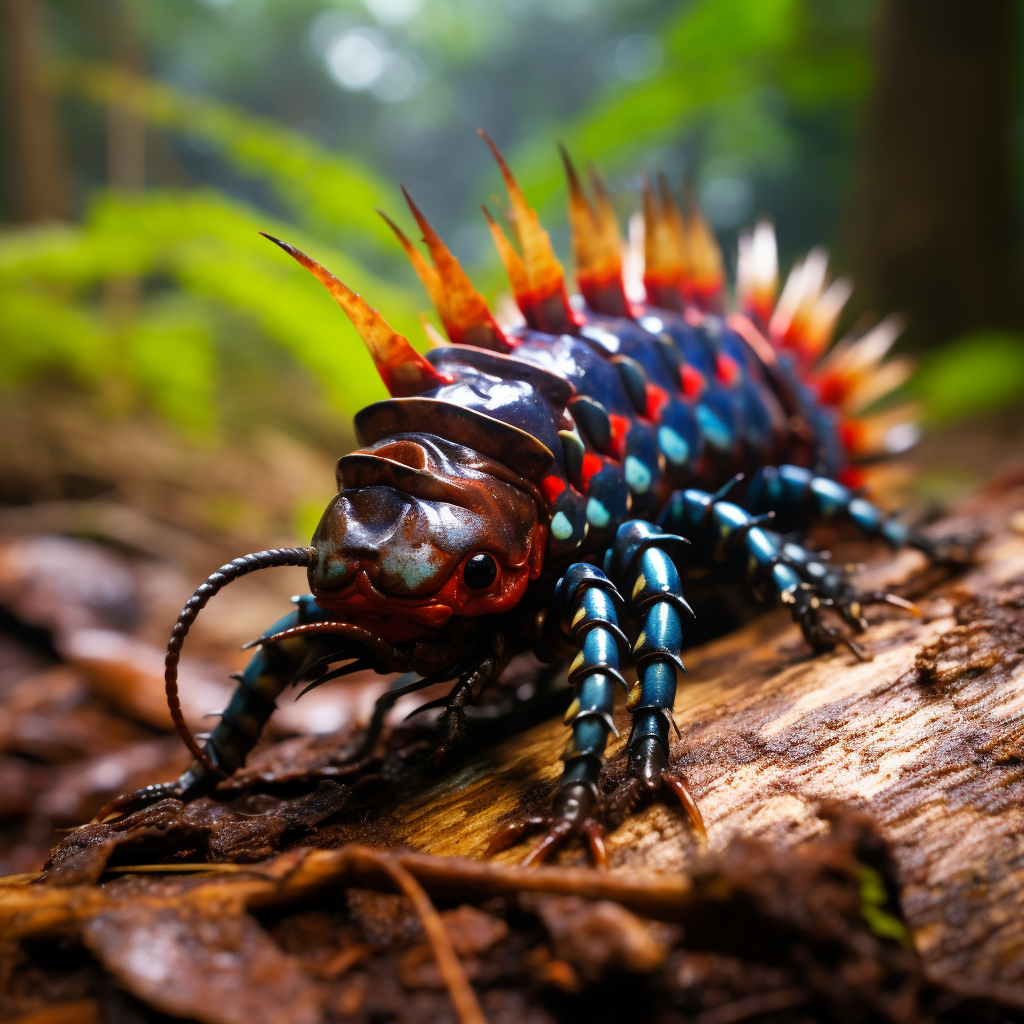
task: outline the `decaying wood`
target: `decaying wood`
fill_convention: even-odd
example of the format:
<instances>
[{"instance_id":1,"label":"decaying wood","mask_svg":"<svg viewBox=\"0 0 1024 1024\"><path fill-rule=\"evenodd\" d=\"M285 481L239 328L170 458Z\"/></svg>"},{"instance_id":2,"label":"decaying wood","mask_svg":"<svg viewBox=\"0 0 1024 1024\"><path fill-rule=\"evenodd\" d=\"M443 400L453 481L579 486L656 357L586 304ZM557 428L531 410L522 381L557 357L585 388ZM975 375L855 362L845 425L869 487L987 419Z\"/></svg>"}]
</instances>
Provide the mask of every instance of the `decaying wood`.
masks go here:
<instances>
[{"instance_id":1,"label":"decaying wood","mask_svg":"<svg viewBox=\"0 0 1024 1024\"><path fill-rule=\"evenodd\" d=\"M560 851L558 865L530 871L515 867L523 846L486 863L478 859L492 833L517 814L541 809L559 772L565 732L559 717L471 751L439 772L428 767L425 733L396 728L373 760L355 767L338 762L351 735L295 739L265 751L217 796L185 806L170 799L124 820L77 829L57 848L43 876L0 881L0 932L15 964L29 943L57 937L91 951L93 987L63 988L66 1004L103 1003L103 985L117 984L143 1006L214 1024L347 1019L431 1020L453 1012L445 994L451 971L438 973L410 904L361 903L360 891L395 892L395 869L409 874L431 895L488 1020L602 1019L628 1009L672 1021L966 1020L1024 1005L1024 490L1006 486L970 503L936 529L987 528L976 566L952 579L926 569L917 554L877 558L864 585L897 587L918 602L920 618L876 607L864 641L875 657L861 664L845 651L813 657L781 610L690 652L674 713L680 732L672 753L698 799L709 834L703 850L678 810L658 802L642 807L608 838L609 874L589 869L579 844ZM609 789L621 772L627 715L619 712L620 740L609 749ZM0 980L0 1008L30 1008L9 978ZM389 856L359 854L365 848L399 851Z\"/></svg>"}]
</instances>

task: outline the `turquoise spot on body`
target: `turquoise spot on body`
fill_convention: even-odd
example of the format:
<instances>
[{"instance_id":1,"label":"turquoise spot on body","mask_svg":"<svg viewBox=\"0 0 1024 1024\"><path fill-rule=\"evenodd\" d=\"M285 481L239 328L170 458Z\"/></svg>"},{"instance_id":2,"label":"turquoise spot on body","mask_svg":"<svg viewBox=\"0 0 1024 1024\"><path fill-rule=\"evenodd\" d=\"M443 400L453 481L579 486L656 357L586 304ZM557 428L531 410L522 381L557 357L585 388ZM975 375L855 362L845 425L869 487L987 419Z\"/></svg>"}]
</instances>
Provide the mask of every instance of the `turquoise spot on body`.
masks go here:
<instances>
[{"instance_id":1,"label":"turquoise spot on body","mask_svg":"<svg viewBox=\"0 0 1024 1024\"><path fill-rule=\"evenodd\" d=\"M658 437L659 447L669 461L676 465L684 465L689 455L689 444L675 430L667 426L661 426L658 431Z\"/></svg>"},{"instance_id":2,"label":"turquoise spot on body","mask_svg":"<svg viewBox=\"0 0 1024 1024\"><path fill-rule=\"evenodd\" d=\"M551 533L556 539L564 541L570 538L573 533L573 528L569 520L563 512L559 512L551 519Z\"/></svg>"},{"instance_id":3,"label":"turquoise spot on body","mask_svg":"<svg viewBox=\"0 0 1024 1024\"><path fill-rule=\"evenodd\" d=\"M696 406L696 415L701 432L707 441L713 446L722 450L729 449L731 442L731 437L727 425L708 407L702 403Z\"/></svg>"},{"instance_id":4,"label":"turquoise spot on body","mask_svg":"<svg viewBox=\"0 0 1024 1024\"><path fill-rule=\"evenodd\" d=\"M631 455L626 458L624 466L624 473L627 484L633 493L644 494L650 489L652 481L652 473L639 459Z\"/></svg>"},{"instance_id":5,"label":"turquoise spot on body","mask_svg":"<svg viewBox=\"0 0 1024 1024\"><path fill-rule=\"evenodd\" d=\"M603 504L596 498L590 498L587 505L586 511L587 521L597 529L602 529L609 525L611 517L609 512Z\"/></svg>"}]
</instances>

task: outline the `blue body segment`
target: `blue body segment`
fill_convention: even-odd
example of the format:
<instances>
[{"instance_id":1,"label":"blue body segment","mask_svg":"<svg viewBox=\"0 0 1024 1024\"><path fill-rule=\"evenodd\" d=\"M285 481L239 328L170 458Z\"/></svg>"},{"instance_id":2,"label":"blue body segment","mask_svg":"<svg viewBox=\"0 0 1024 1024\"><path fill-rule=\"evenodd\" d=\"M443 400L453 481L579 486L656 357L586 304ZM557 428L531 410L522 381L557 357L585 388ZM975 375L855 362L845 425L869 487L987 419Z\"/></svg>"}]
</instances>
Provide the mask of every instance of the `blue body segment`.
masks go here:
<instances>
[{"instance_id":1,"label":"blue body segment","mask_svg":"<svg viewBox=\"0 0 1024 1024\"><path fill-rule=\"evenodd\" d=\"M816 519L848 519L865 533L898 544L908 539L907 530L832 477L845 464L834 412L819 405L785 358L767 367L742 337L713 315L696 317L648 308L634 320L579 310L577 333L553 335L523 328L510 335L516 344L511 357L457 346L432 350L428 359L447 382L421 395L441 408L468 410L497 434L509 433L509 465L526 432L551 465L530 484L545 501L547 536L542 569L513 610L488 622L486 629L507 636L503 650L522 649L533 618L547 614L537 648L574 652L568 678L576 693L566 719L571 731L555 813L574 820L599 798L598 781L613 720L615 688L626 687L622 667L629 659L639 675L626 700L633 720L627 747L630 774L644 786L657 789L667 766L673 705L692 612L683 593L679 570L736 571L759 595L771 594L788 606L814 649L833 647L839 636L819 621L821 602L833 603L850 623L859 623L860 607L842 575L780 535ZM227 772L243 764L284 687L339 649L331 637L305 636L266 645L252 660L205 749ZM451 663L459 678L445 714L474 700L485 677L457 659ZM473 446L462 433L467 418L447 420L439 412L431 422L435 445ZM267 634L331 618L308 596ZM399 490L390 490L396 520L408 503ZM488 674L500 671L502 657L489 655ZM407 430L390 434L399 440L417 436Z\"/></svg>"}]
</instances>

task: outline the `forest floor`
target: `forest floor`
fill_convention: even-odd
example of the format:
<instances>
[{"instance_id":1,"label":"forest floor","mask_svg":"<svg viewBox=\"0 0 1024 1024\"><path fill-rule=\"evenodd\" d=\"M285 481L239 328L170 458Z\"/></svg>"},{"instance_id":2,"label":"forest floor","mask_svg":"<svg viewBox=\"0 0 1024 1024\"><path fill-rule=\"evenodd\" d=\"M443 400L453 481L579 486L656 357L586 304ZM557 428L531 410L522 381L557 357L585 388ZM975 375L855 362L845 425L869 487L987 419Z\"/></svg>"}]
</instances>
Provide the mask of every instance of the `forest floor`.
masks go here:
<instances>
[{"instance_id":1,"label":"forest floor","mask_svg":"<svg viewBox=\"0 0 1024 1024\"><path fill-rule=\"evenodd\" d=\"M874 658L860 664L846 651L812 657L782 609L769 611L686 653L690 678L679 690L673 758L687 777L708 826L706 843L668 803L644 805L608 838L609 872L595 871L577 843L537 870L518 868L525 846L481 861L489 836L517 814L543 809L560 766L567 692L526 658L511 666L495 704L479 710L466 749L434 768L432 728L419 717L388 729L373 758L352 767L342 757L385 682L371 676L328 685L280 711L250 764L216 794L185 806L170 799L117 822L83 825L112 795L178 774L189 758L167 729L161 677L164 636L201 563L224 539L172 562L155 556L160 529L188 533L127 504L47 502L47 516L94 516L89 530L43 526L24 504L0 511L0 854L0 1019L37 1024L190 1020L213 1024L334 1021L504 1021L647 1020L660 1022L1024 1021L1024 472L1012 468L1022 440L997 422L941 441L941 459L924 449L915 471L949 492L975 490L931 530L986 529L975 566L953 578L927 568L920 557L842 541L836 555L869 563L857 579L913 597L921 617L875 607L864 641ZM231 689L224 673L245 661L236 648L280 614L283 593L303 588L297 573L282 571L274 582L243 581L199 622L181 682L193 730ZM622 740L609 749L608 787L622 771Z\"/></svg>"}]
</instances>

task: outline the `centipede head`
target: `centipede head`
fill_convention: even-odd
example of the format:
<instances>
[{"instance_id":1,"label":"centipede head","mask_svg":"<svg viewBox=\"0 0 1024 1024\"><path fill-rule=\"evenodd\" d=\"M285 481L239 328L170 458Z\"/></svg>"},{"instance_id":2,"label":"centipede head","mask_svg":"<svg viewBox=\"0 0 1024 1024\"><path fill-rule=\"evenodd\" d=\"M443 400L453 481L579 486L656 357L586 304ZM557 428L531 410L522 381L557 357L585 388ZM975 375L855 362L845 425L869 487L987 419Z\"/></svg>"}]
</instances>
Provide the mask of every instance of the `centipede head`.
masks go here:
<instances>
[{"instance_id":1,"label":"centipede head","mask_svg":"<svg viewBox=\"0 0 1024 1024\"><path fill-rule=\"evenodd\" d=\"M540 573L547 527L534 491L526 481L499 461L432 433L427 429L393 432L339 460L337 473L339 490L320 521L312 542L318 557L307 575L317 605L332 612L334 617L395 643L441 636L453 618L483 616L511 610L520 601L530 580ZM422 424L424 412L409 411L413 419ZM389 409L377 418L394 419ZM443 419L447 410L435 409L438 419ZM434 428L450 433L441 422Z\"/></svg>"}]
</instances>

